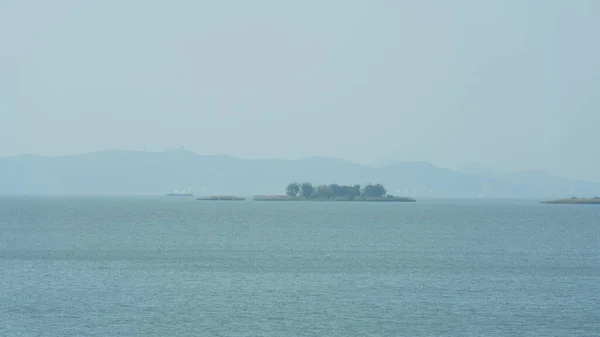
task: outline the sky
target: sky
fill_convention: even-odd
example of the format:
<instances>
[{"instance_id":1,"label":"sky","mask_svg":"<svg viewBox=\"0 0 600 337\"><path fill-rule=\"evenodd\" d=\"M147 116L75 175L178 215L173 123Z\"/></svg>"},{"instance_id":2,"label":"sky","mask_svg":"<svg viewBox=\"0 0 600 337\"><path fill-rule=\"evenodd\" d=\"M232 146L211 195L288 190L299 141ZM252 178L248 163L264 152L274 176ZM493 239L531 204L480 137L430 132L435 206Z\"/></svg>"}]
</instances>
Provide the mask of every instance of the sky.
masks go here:
<instances>
[{"instance_id":1,"label":"sky","mask_svg":"<svg viewBox=\"0 0 600 337\"><path fill-rule=\"evenodd\" d=\"M21 154L63 155L110 149L160 150L181 146L200 154L226 154L251 158L330 156L363 163L386 161L426 161L449 168L475 162L500 170L539 169L572 178L600 181L600 43L600 3L596 0L512 0L492 1L470 0L379 0L279 1L275 0L171 1L131 0L80 1L0 0L0 157Z\"/></svg>"}]
</instances>

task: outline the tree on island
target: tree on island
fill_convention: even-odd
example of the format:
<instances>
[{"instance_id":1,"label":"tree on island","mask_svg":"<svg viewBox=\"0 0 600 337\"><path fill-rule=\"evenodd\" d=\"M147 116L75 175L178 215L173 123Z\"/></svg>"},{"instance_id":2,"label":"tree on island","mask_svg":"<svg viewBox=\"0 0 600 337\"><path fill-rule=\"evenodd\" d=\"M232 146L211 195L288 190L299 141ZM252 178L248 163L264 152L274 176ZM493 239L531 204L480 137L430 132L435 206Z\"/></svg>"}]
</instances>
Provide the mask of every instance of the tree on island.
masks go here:
<instances>
[{"instance_id":1,"label":"tree on island","mask_svg":"<svg viewBox=\"0 0 600 337\"><path fill-rule=\"evenodd\" d=\"M315 190L313 185L309 182L305 182L301 184L300 188L300 192L301 196L307 199L312 197Z\"/></svg>"},{"instance_id":2,"label":"tree on island","mask_svg":"<svg viewBox=\"0 0 600 337\"><path fill-rule=\"evenodd\" d=\"M364 188L362 192L362 195L366 197L382 197L386 195L387 194L387 190L385 189L383 185L379 184L371 185L373 184L369 184L364 187Z\"/></svg>"},{"instance_id":3,"label":"tree on island","mask_svg":"<svg viewBox=\"0 0 600 337\"><path fill-rule=\"evenodd\" d=\"M327 185L319 185L316 189L314 195L319 198L326 199L331 198L336 196L332 187Z\"/></svg>"},{"instance_id":4,"label":"tree on island","mask_svg":"<svg viewBox=\"0 0 600 337\"><path fill-rule=\"evenodd\" d=\"M340 185L338 184L322 185L315 187L309 182L305 182L300 185L293 183L289 184L286 189L286 194L289 196L295 197L299 195L306 199L316 199L327 200L331 199L342 200L358 200L358 198L380 198L384 197L393 198L391 195L387 195L387 191L383 185L379 184L368 184L362 188L360 184L350 185Z\"/></svg>"},{"instance_id":5,"label":"tree on island","mask_svg":"<svg viewBox=\"0 0 600 337\"><path fill-rule=\"evenodd\" d=\"M293 197L297 197L301 189L301 187L299 183L293 182L288 185L286 189L286 194L289 196Z\"/></svg>"},{"instance_id":6,"label":"tree on island","mask_svg":"<svg viewBox=\"0 0 600 337\"><path fill-rule=\"evenodd\" d=\"M329 186L333 189L335 197L336 196L352 197L356 197L361 196L361 186L360 184L352 185L342 185L332 184Z\"/></svg>"}]
</instances>

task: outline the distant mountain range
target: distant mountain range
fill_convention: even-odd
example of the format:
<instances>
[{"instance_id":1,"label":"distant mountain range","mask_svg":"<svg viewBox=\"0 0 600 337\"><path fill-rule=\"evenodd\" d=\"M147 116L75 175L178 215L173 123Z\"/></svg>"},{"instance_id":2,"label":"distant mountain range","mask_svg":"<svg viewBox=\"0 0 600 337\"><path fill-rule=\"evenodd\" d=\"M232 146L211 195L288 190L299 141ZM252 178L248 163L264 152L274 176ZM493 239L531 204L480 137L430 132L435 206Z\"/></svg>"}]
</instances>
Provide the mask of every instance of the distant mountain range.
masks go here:
<instances>
[{"instance_id":1,"label":"distant mountain range","mask_svg":"<svg viewBox=\"0 0 600 337\"><path fill-rule=\"evenodd\" d=\"M525 171L510 173L497 172L479 165L471 164L456 170L441 168L426 162L400 162L376 166L366 166L338 159L317 157L296 160L276 159L244 159L230 156L200 155L182 149L158 152L113 150L70 156L51 157L28 155L0 158L0 194L165 194L175 190L191 188L196 194L230 194L243 195L266 194L283 194L287 183L309 181L315 184L343 183L350 184L382 183L393 195L420 197L537 197L541 198L578 196L587 197L600 195L600 184L564 179L541 171Z\"/></svg>"}]
</instances>

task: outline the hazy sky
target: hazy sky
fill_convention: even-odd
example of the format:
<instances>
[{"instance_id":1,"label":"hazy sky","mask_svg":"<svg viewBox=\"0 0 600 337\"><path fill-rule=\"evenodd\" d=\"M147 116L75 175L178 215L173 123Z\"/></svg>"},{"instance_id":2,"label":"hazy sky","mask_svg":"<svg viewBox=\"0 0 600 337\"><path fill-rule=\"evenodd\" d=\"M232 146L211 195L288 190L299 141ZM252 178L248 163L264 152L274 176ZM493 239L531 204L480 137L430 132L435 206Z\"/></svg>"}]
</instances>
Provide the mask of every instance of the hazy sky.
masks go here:
<instances>
[{"instance_id":1,"label":"hazy sky","mask_svg":"<svg viewBox=\"0 0 600 337\"><path fill-rule=\"evenodd\" d=\"M200 154L223 153L245 157L278 157L331 156L368 163L384 156L401 160L423 160L451 168L472 161L504 170L541 169L571 177L600 181L600 0L444 0L216 1L156 1L142 0L62 1L0 0L0 156L24 153L66 154L116 148L158 150L182 145Z\"/></svg>"}]
</instances>

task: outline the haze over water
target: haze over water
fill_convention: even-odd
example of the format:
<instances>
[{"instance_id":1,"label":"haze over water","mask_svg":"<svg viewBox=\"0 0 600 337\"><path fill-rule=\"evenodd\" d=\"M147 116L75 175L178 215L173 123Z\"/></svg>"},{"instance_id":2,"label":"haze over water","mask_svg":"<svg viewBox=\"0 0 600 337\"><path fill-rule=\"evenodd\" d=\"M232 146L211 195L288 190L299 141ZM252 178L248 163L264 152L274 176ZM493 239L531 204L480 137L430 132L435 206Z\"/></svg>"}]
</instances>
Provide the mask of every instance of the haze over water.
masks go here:
<instances>
[{"instance_id":1,"label":"haze over water","mask_svg":"<svg viewBox=\"0 0 600 337\"><path fill-rule=\"evenodd\" d=\"M153 1L4 0L0 2L0 157L30 153L42 155L69 155L112 149L159 150L183 146L199 154L225 154L248 158L296 158L313 156L336 157L360 163L424 161L452 169L473 162L501 171L542 170L568 178L600 182L598 147L600 45L594 42L600 29L600 3L596 0L520 0L326 1L230 0L217 2L182 0L175 2Z\"/></svg>"},{"instance_id":2,"label":"haze over water","mask_svg":"<svg viewBox=\"0 0 600 337\"><path fill-rule=\"evenodd\" d=\"M13 197L0 199L0 330L2 336L458 336L600 336L600 207L542 205L532 201L504 200L426 200L408 204L386 204L322 202L267 203L253 202L201 202L189 199L159 197L131 198L73 198Z\"/></svg>"}]
</instances>

